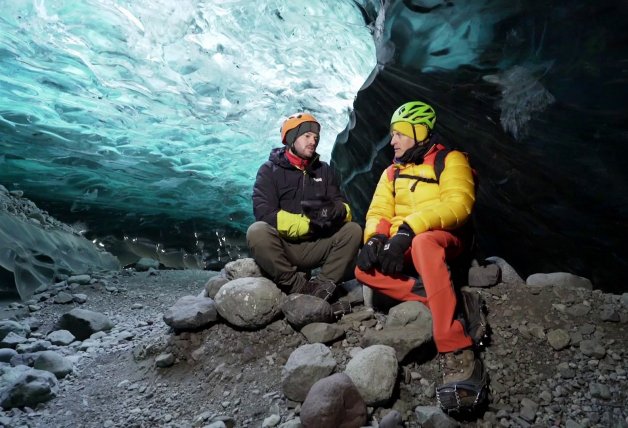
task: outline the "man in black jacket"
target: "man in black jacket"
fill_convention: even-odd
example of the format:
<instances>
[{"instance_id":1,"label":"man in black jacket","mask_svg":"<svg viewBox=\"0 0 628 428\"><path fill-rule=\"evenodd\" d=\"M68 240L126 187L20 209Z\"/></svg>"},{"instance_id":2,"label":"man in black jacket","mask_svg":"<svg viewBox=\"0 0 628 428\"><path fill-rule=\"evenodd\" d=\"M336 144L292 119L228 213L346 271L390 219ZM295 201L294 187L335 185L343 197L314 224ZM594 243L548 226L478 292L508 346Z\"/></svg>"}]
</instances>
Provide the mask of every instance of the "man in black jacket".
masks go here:
<instances>
[{"instance_id":1,"label":"man in black jacket","mask_svg":"<svg viewBox=\"0 0 628 428\"><path fill-rule=\"evenodd\" d=\"M269 160L259 168L253 191L253 208L256 221L247 230L247 242L253 258L266 274L285 292L308 294L328 300L343 277L352 270L362 235L361 226L351 221L351 210L340 190L337 176L328 164L319 160L316 151L319 139L320 123L309 113L297 113L286 119L281 129L281 136L284 147L272 149ZM320 266L320 271L317 277L308 280L305 273Z\"/></svg>"}]
</instances>

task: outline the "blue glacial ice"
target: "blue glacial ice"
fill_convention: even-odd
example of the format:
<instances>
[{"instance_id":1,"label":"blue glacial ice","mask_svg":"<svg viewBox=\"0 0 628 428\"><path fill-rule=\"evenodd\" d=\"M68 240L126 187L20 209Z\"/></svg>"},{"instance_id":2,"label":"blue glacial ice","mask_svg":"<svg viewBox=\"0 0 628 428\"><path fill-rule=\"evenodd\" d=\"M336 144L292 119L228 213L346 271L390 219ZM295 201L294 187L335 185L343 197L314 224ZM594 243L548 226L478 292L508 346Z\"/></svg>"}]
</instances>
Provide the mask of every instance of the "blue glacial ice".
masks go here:
<instances>
[{"instance_id":1,"label":"blue glacial ice","mask_svg":"<svg viewBox=\"0 0 628 428\"><path fill-rule=\"evenodd\" d=\"M54 278L64 275L90 273L120 269L118 259L81 236L80 232L56 220L38 208L30 201L11 195L4 187L0 185L0 268L13 274L14 281L0 280L0 294L16 292L25 301L39 288L45 289Z\"/></svg>"},{"instance_id":2,"label":"blue glacial ice","mask_svg":"<svg viewBox=\"0 0 628 428\"><path fill-rule=\"evenodd\" d=\"M619 279L628 268L628 215L626 137L628 87L625 83L627 9L622 3L579 0L564 2L493 0L446 1L432 0L314 0L310 1L172 0L28 0L4 3L0 20L0 185L19 191L65 223L83 222L85 236L113 252L124 266L146 255L174 267L217 267L247 251L242 236L252 218L250 194L256 170L277 144L281 118L298 110L310 110L323 124L320 154L338 168L358 222L363 220L377 178L389 162L388 121L394 108L411 98L429 101L438 110L438 130L444 140L468 152L482 182L476 206L479 236L486 253L507 259L523 276L537 272L567 271L591 278L596 286L621 291L626 287Z\"/></svg>"},{"instance_id":3,"label":"blue glacial ice","mask_svg":"<svg viewBox=\"0 0 628 428\"><path fill-rule=\"evenodd\" d=\"M345 128L354 97L375 65L375 45L360 9L353 1L197 1L143 0L131 2L112 0L73 1L69 0L4 2L0 22L0 183L11 189L23 190L28 198L65 221L87 223L87 235L120 252L123 265L145 252L181 267L190 264L182 260L199 251L211 252L207 257L219 261L239 254L243 245L230 245L225 237L239 237L253 219L250 196L256 169L277 145L281 120L295 111L309 110L323 123L319 153L328 161L336 135Z\"/></svg>"}]
</instances>

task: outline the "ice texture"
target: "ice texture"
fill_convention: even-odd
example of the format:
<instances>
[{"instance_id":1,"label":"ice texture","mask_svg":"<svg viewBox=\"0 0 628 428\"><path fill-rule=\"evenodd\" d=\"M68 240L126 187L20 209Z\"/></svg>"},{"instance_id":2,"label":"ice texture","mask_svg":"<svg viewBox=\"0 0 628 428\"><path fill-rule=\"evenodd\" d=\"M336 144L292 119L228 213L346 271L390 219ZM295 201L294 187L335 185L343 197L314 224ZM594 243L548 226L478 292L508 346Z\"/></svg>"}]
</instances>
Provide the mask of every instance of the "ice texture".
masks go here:
<instances>
[{"instance_id":1,"label":"ice texture","mask_svg":"<svg viewBox=\"0 0 628 428\"><path fill-rule=\"evenodd\" d=\"M27 197L65 222L83 221L88 227L87 235L107 244L111 240L127 243L146 239L161 252L195 253L198 246L211 249L214 257L225 236L241 235L253 220L251 194L257 168L268 158L271 148L281 145L279 129L283 119L296 111L309 110L322 122L320 157L328 160L337 134L346 126L353 98L375 65L375 49L371 33L357 4L350 0L276 1L122 0L35 0L2 3L0 18L0 183L11 189L22 189Z\"/></svg>"},{"instance_id":2,"label":"ice texture","mask_svg":"<svg viewBox=\"0 0 628 428\"><path fill-rule=\"evenodd\" d=\"M346 132L339 136L332 153L332 164L339 170L356 218L363 219L379 176L392 160L388 123L393 110L408 100L424 100L436 108L436 130L445 145L467 152L480 182L473 222L480 249L476 256L498 256L508 261L522 277L539 272L565 271L591 279L596 288L621 293L628 288L622 279L628 270L628 191L628 158L624 153L628 143L628 87L625 76L628 7L624 4L577 0L566 2L487 0L444 2L433 0L389 0L378 11L375 28L378 68L355 98L354 114Z\"/></svg>"},{"instance_id":3,"label":"ice texture","mask_svg":"<svg viewBox=\"0 0 628 428\"><path fill-rule=\"evenodd\" d=\"M146 255L174 267L217 267L247 252L243 233L252 220L251 191L256 171L278 141L282 117L299 109L309 110L323 122L320 153L339 169L357 221L362 222L381 171L390 163L389 122L393 109L414 98L430 102L438 112L437 129L447 144L467 151L481 180L476 207L478 236L486 255L503 257L523 276L537 272L568 271L591 279L596 287L625 292L623 276L628 269L628 202L627 111L628 87L625 82L628 7L624 3L577 0L565 2L494 0L315 0L309 1L173 0L28 0L2 2L0 21L0 183L23 194L66 223L81 221L84 235L115 251L124 266Z\"/></svg>"},{"instance_id":4,"label":"ice texture","mask_svg":"<svg viewBox=\"0 0 628 428\"><path fill-rule=\"evenodd\" d=\"M13 273L14 284L5 279L0 284L0 292L18 292L22 300L27 300L37 289L49 286L58 275L80 274L116 270L120 267L118 260L113 255L98 248L72 228L55 220L45 212L37 208L31 201L10 195L4 187L0 185L0 268ZM4 279L9 275L3 275Z\"/></svg>"}]
</instances>

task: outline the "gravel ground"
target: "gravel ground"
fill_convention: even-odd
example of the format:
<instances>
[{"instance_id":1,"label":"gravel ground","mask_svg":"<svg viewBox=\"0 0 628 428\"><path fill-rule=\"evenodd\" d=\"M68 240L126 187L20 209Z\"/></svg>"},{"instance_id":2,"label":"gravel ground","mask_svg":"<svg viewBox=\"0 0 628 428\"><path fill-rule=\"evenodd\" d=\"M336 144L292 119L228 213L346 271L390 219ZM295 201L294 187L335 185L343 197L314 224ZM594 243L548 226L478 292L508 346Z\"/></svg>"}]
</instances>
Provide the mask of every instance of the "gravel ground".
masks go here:
<instances>
[{"instance_id":1,"label":"gravel ground","mask_svg":"<svg viewBox=\"0 0 628 428\"><path fill-rule=\"evenodd\" d=\"M258 331L241 331L220 321L201 331L176 334L162 321L163 314L180 296L200 294L207 279L218 272L183 270L162 270L149 273L130 270L94 277L89 285L58 284L46 299L36 302L40 308L31 313L27 305L13 303L0 311L0 318L24 319L43 336L55 329L54 325L61 315L75 307L101 312L114 322L115 328L99 339L67 346L63 351L74 358L74 372L59 381L60 389L57 397L34 408L0 410L0 425L15 427L177 427L205 426L222 420L226 426L258 427L275 419L277 427L298 417L299 404L285 399L281 389L281 370L293 350L307 340L281 319ZM499 284L494 287L480 290L488 305L493 340L482 354L491 378L491 404L481 418L461 422L463 426L551 426L590 427L627 426L628 406L625 389L628 366L626 325L628 318L626 297L585 290L571 290ZM438 376L437 358L421 363L410 358L400 365L398 387L390 403L380 408L369 408L372 427L391 409L397 409L404 417L406 427L419 427L414 407L435 405L434 382ZM382 323L386 315L377 312L374 319L349 325L345 338L329 346L338 364L337 371L342 371L350 359L349 351L359 345L364 332ZM57 304L53 301L56 291L86 294L86 303ZM167 368L156 368L155 357L166 350L177 356L174 365ZM567 332L571 343L558 351L550 340L556 330ZM588 355L590 341L603 347L603 355Z\"/></svg>"}]
</instances>

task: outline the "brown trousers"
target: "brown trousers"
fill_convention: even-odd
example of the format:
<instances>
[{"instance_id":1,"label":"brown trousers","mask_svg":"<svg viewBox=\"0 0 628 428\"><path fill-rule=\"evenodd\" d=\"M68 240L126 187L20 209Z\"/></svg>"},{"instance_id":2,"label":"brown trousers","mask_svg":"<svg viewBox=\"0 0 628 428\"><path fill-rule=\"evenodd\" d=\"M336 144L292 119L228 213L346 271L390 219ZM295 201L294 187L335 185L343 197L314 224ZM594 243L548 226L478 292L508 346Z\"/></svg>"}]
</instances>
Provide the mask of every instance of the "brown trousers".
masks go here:
<instances>
[{"instance_id":1,"label":"brown trousers","mask_svg":"<svg viewBox=\"0 0 628 428\"><path fill-rule=\"evenodd\" d=\"M259 221L252 224L247 231L247 242L251 255L264 272L284 291L289 292L296 287L302 286L307 280L303 272L320 267L319 278L331 280L336 284L353 271L357 252L362 239L362 229L357 223L351 222L345 223L336 233L329 237L303 241L292 241L286 240L279 236L278 231L267 223Z\"/></svg>"}]
</instances>

